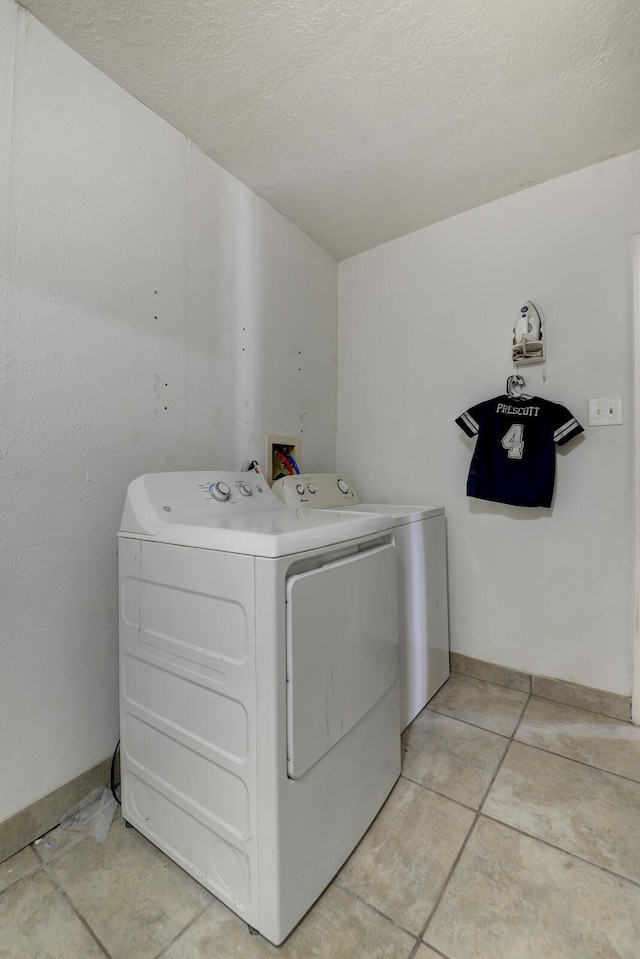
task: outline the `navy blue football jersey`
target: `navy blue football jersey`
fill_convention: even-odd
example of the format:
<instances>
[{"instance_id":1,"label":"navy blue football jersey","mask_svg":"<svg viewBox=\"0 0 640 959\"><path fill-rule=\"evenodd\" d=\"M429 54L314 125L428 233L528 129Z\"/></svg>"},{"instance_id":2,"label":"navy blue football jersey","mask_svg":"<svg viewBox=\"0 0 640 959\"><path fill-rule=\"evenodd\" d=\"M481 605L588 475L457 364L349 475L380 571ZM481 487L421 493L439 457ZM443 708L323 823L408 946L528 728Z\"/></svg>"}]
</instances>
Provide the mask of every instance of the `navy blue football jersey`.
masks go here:
<instances>
[{"instance_id":1,"label":"navy blue football jersey","mask_svg":"<svg viewBox=\"0 0 640 959\"><path fill-rule=\"evenodd\" d=\"M472 407L455 420L469 437L478 436L470 467L466 495L496 502L525 507L551 507L555 481L555 444L563 445L584 430L568 409L561 405L536 396L526 398L522 396L512 397L504 394Z\"/></svg>"}]
</instances>

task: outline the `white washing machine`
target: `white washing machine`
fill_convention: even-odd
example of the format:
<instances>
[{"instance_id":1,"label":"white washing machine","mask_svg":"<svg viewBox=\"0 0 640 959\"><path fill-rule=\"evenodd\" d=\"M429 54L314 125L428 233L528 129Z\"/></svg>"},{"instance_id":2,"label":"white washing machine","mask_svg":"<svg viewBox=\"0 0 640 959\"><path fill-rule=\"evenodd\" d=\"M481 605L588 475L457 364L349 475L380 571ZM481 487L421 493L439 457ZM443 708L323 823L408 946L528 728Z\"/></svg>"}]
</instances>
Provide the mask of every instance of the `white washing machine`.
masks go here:
<instances>
[{"instance_id":1,"label":"white washing machine","mask_svg":"<svg viewBox=\"0 0 640 959\"><path fill-rule=\"evenodd\" d=\"M121 765L123 817L275 945L282 942L334 876L375 817L400 773L400 746L397 678L398 618L393 520L387 515L284 508L260 475L212 471L152 474L138 478L129 485L119 536Z\"/></svg>"},{"instance_id":2,"label":"white washing machine","mask_svg":"<svg viewBox=\"0 0 640 959\"><path fill-rule=\"evenodd\" d=\"M316 473L287 476L274 482L272 489L282 502L292 507L325 508L387 513L393 517L396 528L400 621L399 678L401 729L406 728L449 677L449 633L446 540L446 523L443 508L361 503L353 485L346 477L336 474Z\"/></svg>"}]
</instances>

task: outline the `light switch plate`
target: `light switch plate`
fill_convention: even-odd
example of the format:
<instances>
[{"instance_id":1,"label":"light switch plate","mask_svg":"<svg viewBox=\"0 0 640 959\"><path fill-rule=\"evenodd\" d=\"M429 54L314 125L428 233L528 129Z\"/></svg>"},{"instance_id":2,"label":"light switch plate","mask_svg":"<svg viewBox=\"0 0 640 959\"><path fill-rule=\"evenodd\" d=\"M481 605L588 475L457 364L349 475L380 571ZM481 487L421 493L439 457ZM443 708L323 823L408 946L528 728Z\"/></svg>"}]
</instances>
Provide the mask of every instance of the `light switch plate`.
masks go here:
<instances>
[{"instance_id":1,"label":"light switch plate","mask_svg":"<svg viewBox=\"0 0 640 959\"><path fill-rule=\"evenodd\" d=\"M622 424L622 397L612 397L592 399L588 399L588 426L615 425Z\"/></svg>"}]
</instances>

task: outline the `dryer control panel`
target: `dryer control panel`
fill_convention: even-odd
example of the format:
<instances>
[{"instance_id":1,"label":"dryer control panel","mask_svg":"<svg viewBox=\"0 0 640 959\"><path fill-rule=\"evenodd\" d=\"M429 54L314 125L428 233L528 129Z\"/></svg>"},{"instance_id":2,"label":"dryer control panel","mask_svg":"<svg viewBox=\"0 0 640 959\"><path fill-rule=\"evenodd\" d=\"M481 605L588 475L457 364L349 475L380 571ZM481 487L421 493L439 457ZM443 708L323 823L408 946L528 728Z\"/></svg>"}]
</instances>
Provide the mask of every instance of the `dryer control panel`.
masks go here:
<instances>
[{"instance_id":1,"label":"dryer control panel","mask_svg":"<svg viewBox=\"0 0 640 959\"><path fill-rule=\"evenodd\" d=\"M237 514L249 514L282 508L282 503L274 496L262 475L251 472L213 470L147 474L136 479L129 485L122 522L121 530L136 533L157 533L161 527L167 524L193 523L196 518L200 521L222 521Z\"/></svg>"},{"instance_id":2,"label":"dryer control panel","mask_svg":"<svg viewBox=\"0 0 640 959\"><path fill-rule=\"evenodd\" d=\"M324 473L309 473L288 476L278 479L273 483L272 490L281 502L288 506L330 509L359 504L360 500L350 480L342 474Z\"/></svg>"}]
</instances>

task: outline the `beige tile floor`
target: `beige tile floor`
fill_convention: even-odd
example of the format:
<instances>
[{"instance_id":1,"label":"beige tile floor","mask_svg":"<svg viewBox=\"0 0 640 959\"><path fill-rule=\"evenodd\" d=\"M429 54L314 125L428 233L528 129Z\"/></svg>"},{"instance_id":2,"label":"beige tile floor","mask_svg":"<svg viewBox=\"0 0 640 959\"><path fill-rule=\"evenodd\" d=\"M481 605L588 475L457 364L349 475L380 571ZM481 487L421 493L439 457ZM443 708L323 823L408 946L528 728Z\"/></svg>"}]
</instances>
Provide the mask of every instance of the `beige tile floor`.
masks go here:
<instances>
[{"instance_id":1,"label":"beige tile floor","mask_svg":"<svg viewBox=\"0 0 640 959\"><path fill-rule=\"evenodd\" d=\"M245 924L118 817L103 845L59 828L0 865L0 959L257 959L279 955L286 959L598 959L640 958L640 728L456 673L403 735L403 773L380 815L335 880L279 950L248 930Z\"/></svg>"}]
</instances>

